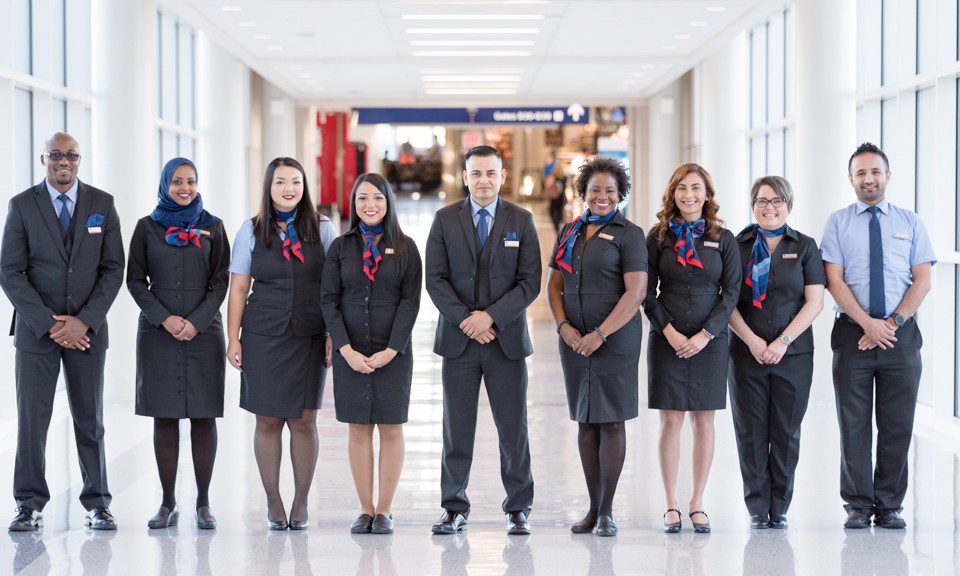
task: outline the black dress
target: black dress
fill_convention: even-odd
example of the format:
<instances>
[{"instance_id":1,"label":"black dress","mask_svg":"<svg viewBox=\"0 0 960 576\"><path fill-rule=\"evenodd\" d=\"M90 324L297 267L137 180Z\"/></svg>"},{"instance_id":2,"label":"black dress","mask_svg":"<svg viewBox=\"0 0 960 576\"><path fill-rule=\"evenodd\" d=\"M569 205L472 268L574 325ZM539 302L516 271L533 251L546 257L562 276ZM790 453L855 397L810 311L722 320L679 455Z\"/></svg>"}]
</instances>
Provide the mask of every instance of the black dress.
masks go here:
<instances>
[{"instance_id":1,"label":"black dress","mask_svg":"<svg viewBox=\"0 0 960 576\"><path fill-rule=\"evenodd\" d=\"M420 255L412 239L404 236L405 253L402 267L396 246L388 244L382 239L377 243L382 259L373 282L362 272L363 239L358 230L353 230L334 241L328 253L323 276L322 307L324 316L334 347L333 367L334 393L337 420L357 424L401 424L407 421L413 366L413 354L410 336L418 315L422 282L422 267ZM362 374L352 369L338 350L347 344L365 356L390 348L398 352L391 362L369 374Z\"/></svg>"},{"instance_id":2,"label":"black dress","mask_svg":"<svg viewBox=\"0 0 960 576\"><path fill-rule=\"evenodd\" d=\"M131 240L127 270L127 287L140 309L137 338L136 414L159 418L210 418L223 416L225 365L225 348L220 307L226 295L230 247L221 222L212 225L206 234L201 234L199 248L191 244L181 248L169 245L164 238L165 228L147 217L138 221ZM180 316L191 322L199 333L190 341L178 341L161 326L169 315Z\"/></svg>"},{"instance_id":3,"label":"black dress","mask_svg":"<svg viewBox=\"0 0 960 576\"><path fill-rule=\"evenodd\" d=\"M657 229L653 228L647 239L649 262L648 294L644 302L644 309L651 323L648 345L648 408L687 411L725 409L728 354L728 321L737 302L742 276L739 251L733 234L727 230L722 231L718 240L701 237L694 241L703 268L679 264L674 247L677 237L667 230L662 247L657 241ZM681 359L661 332L670 323L679 333L689 338L704 329L715 336L698 354L688 359Z\"/></svg>"},{"instance_id":4,"label":"black dress","mask_svg":"<svg viewBox=\"0 0 960 576\"><path fill-rule=\"evenodd\" d=\"M563 226L548 264L563 276L563 311L570 324L584 335L596 329L613 310L625 292L624 273L647 270L647 253L643 230L618 213L612 221L597 231L590 239L586 239L586 225L581 229L572 251L572 273L561 270L555 262L558 246L572 223ZM607 336L607 341L588 358L578 354L559 336L558 343L565 382L570 418L581 423L620 422L638 416L638 364L642 340L642 322L639 308L633 318L617 331Z\"/></svg>"}]
</instances>

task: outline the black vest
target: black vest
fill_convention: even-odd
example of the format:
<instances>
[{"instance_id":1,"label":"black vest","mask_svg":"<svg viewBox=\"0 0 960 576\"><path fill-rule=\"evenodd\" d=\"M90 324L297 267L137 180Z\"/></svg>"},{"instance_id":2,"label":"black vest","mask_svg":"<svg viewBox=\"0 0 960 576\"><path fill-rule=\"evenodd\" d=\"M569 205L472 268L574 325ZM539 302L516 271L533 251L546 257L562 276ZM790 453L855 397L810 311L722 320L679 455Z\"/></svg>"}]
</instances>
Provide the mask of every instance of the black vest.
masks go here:
<instances>
[{"instance_id":1,"label":"black vest","mask_svg":"<svg viewBox=\"0 0 960 576\"><path fill-rule=\"evenodd\" d=\"M282 240L275 236L269 248L256 239L252 255L251 275L254 280L242 321L243 330L265 335L281 336L291 324L294 334L301 337L321 335L326 331L320 307L320 287L324 256L324 249L320 241L302 244L302 252L306 261L302 263L291 254L291 260L285 260L282 251Z\"/></svg>"},{"instance_id":2,"label":"black vest","mask_svg":"<svg viewBox=\"0 0 960 576\"><path fill-rule=\"evenodd\" d=\"M490 259L491 247L495 239L489 234L486 242L483 247L478 256L476 264L475 283L474 297L475 309L484 310L492 304L492 300L490 286ZM475 228L475 237L476 245L480 247L480 240Z\"/></svg>"},{"instance_id":3,"label":"black vest","mask_svg":"<svg viewBox=\"0 0 960 576\"><path fill-rule=\"evenodd\" d=\"M62 238L64 242L65 248L68 255L72 255L72 250L77 223L76 224L77 216L76 217L77 210L75 206L73 215L71 217L66 233L62 233Z\"/></svg>"}]
</instances>

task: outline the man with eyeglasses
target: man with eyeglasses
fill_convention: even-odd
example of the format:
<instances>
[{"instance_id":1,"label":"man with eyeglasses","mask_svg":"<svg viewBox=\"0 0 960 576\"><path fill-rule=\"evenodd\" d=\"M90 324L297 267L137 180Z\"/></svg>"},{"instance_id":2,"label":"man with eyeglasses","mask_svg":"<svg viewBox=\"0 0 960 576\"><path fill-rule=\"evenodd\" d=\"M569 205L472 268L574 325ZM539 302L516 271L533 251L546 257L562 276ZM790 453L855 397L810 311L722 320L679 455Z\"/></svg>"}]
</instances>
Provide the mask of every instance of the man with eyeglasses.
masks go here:
<instances>
[{"instance_id":1,"label":"man with eyeglasses","mask_svg":"<svg viewBox=\"0 0 960 576\"><path fill-rule=\"evenodd\" d=\"M16 349L15 367L18 415L18 436L13 485L18 510L8 529L12 531L33 531L43 526L41 511L51 497L45 478L45 446L61 364L63 368L72 416L83 483L80 500L87 512L84 525L97 530L115 530L116 522L108 509L111 499L106 478L102 408L105 354L108 344L106 315L123 282L124 256L119 220L112 196L76 179L80 158L77 141L66 133L57 133L48 139L40 159L48 174L44 181L10 199L0 252L0 285L15 309L11 331Z\"/></svg>"}]
</instances>

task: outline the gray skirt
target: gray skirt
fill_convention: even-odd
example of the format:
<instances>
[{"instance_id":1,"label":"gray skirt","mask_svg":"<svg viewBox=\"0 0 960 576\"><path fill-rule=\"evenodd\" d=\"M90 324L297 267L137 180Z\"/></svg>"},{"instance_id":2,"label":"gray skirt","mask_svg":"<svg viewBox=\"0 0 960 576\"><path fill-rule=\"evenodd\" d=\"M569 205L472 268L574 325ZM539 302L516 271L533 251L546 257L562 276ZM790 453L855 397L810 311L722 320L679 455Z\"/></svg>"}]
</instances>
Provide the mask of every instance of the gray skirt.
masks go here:
<instances>
[{"instance_id":1,"label":"gray skirt","mask_svg":"<svg viewBox=\"0 0 960 576\"><path fill-rule=\"evenodd\" d=\"M241 335L242 353L242 363L240 407L259 416L293 419L300 418L304 410L321 408L326 370L324 354L325 335L301 337L293 333L289 325L284 334L280 336L263 335L244 330Z\"/></svg>"}]
</instances>

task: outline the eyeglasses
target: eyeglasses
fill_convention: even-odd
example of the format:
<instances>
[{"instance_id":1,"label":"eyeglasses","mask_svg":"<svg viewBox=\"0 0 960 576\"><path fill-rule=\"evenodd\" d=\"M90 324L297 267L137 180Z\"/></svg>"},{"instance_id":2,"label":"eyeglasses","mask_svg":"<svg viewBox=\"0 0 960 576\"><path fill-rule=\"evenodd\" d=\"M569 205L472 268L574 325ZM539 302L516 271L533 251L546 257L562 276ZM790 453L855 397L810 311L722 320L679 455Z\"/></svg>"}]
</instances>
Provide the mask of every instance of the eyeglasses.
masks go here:
<instances>
[{"instance_id":1,"label":"eyeglasses","mask_svg":"<svg viewBox=\"0 0 960 576\"><path fill-rule=\"evenodd\" d=\"M71 162L75 162L80 159L80 155L76 153L72 152L65 153L59 152L51 152L45 154L51 160L55 161L59 161L65 158Z\"/></svg>"},{"instance_id":2,"label":"eyeglasses","mask_svg":"<svg viewBox=\"0 0 960 576\"><path fill-rule=\"evenodd\" d=\"M775 208L780 208L786 204L785 200L781 198L768 199L764 198L757 198L754 202L754 206L761 208L765 208L769 206L773 206Z\"/></svg>"}]
</instances>

